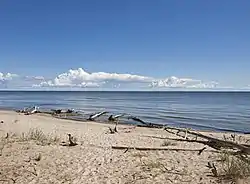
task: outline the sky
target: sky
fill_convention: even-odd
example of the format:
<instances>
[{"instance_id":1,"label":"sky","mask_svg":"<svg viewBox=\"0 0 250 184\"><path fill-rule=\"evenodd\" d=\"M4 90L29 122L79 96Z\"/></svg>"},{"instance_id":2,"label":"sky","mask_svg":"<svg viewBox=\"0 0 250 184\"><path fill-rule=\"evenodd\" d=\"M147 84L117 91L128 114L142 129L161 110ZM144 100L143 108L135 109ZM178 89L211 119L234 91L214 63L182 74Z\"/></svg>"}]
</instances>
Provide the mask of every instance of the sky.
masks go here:
<instances>
[{"instance_id":1,"label":"sky","mask_svg":"<svg viewBox=\"0 0 250 184\"><path fill-rule=\"evenodd\" d=\"M10 0L1 0L0 8L0 88L37 88L84 88L141 89L176 88L195 89L228 88L241 89L250 88L250 0L212 0L208 1L194 0L154 0L146 0L142 1L136 0L91 0L55 1L45 0L41 1L27 0L18 1Z\"/></svg>"}]
</instances>

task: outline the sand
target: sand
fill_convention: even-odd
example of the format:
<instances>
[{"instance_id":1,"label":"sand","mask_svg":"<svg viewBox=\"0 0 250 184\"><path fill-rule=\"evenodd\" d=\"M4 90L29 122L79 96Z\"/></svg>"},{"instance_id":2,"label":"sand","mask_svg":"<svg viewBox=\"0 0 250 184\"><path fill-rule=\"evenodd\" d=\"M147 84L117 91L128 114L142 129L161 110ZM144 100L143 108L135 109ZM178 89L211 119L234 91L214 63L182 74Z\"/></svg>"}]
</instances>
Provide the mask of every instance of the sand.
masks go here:
<instances>
[{"instance_id":1,"label":"sand","mask_svg":"<svg viewBox=\"0 0 250 184\"><path fill-rule=\"evenodd\" d=\"M208 162L218 160L218 153L212 152L215 150L209 147L200 155L193 151L183 151L163 150L149 151L127 150L117 150L110 147L115 146L143 147L164 148L201 149L204 145L196 143L176 142L153 138L149 136L167 137L178 138L177 136L170 134L163 130L131 126L132 125L118 125L118 133L110 134L108 126L114 128L114 124L104 124L92 122L79 122L68 120L57 119L47 115L34 114L32 115L25 115L10 111L0 111L0 121L5 122L0 124L0 135L1 139L0 148L2 151L0 158L0 183L37 183L46 184L50 183L95 184L129 184L131 183L142 184L195 183L227 183L227 181L222 182L212 175L211 170L206 166ZM36 140L30 140L27 133L32 130L38 130L49 139L42 143ZM62 140L67 142L68 138L68 132L75 138L78 145L71 147L61 145ZM222 137L223 133L204 132L204 134ZM241 139L245 141L250 139L248 135L241 135ZM242 183L248 183L247 178ZM5 138L8 132L8 139ZM231 134L224 134L229 137Z\"/></svg>"}]
</instances>

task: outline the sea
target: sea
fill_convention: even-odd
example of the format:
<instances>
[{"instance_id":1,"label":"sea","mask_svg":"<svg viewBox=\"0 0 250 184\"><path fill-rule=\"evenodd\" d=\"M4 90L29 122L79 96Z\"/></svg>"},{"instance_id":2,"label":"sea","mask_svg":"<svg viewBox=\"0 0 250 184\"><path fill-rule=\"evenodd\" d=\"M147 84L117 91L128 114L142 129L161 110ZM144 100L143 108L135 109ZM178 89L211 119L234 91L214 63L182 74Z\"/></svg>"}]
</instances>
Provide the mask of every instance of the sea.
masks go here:
<instances>
[{"instance_id":1,"label":"sea","mask_svg":"<svg viewBox=\"0 0 250 184\"><path fill-rule=\"evenodd\" d=\"M227 131L250 133L250 92L176 92L172 91L164 92L145 92L125 91L122 92L108 91L38 91L0 91L0 108L14 110L21 109L32 106L39 106L42 110L55 109L73 109L80 112L84 118L90 114L101 111L107 111L111 114L115 114L126 113L137 117L147 122L179 127L185 127L200 130ZM125 123L131 124L136 123L124 118Z\"/></svg>"}]
</instances>

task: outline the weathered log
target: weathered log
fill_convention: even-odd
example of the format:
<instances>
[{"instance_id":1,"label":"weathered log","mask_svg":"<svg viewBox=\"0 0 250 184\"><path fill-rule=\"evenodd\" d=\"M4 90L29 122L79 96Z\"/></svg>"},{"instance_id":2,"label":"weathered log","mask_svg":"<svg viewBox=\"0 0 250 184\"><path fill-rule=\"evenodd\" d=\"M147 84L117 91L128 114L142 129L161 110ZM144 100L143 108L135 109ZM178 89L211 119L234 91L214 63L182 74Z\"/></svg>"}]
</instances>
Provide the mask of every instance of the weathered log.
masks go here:
<instances>
[{"instance_id":1,"label":"weathered log","mask_svg":"<svg viewBox=\"0 0 250 184\"><path fill-rule=\"evenodd\" d=\"M189 134L194 135L201 138L208 140L207 142L203 142L207 145L213 148L217 149L224 148L228 148L235 149L235 148L239 150L243 153L248 154L250 154L250 146L246 145L242 145L231 141L221 140L217 138L212 137L205 135L202 134L197 132L191 131L187 129L178 128L172 127L167 127L163 128L166 130L171 129L171 130L175 130L186 133L187 132Z\"/></svg>"}]
</instances>

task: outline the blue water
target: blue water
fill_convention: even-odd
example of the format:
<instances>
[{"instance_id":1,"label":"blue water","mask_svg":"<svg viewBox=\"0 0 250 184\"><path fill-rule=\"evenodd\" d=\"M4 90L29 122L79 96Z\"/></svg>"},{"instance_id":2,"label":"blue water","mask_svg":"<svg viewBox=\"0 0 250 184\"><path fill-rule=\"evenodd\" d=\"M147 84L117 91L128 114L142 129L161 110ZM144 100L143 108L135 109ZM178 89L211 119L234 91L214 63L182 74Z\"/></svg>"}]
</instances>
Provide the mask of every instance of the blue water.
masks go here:
<instances>
[{"instance_id":1,"label":"blue water","mask_svg":"<svg viewBox=\"0 0 250 184\"><path fill-rule=\"evenodd\" d=\"M4 91L0 91L0 108L11 109L18 109L29 106L38 105L41 109L60 108L73 108L76 110L81 110L84 114L88 114L99 111L106 110L112 113L128 113L139 117L147 122L163 124L167 124L175 126L189 127L203 130L224 130L246 132L250 132L250 92L41 92Z\"/></svg>"}]
</instances>

